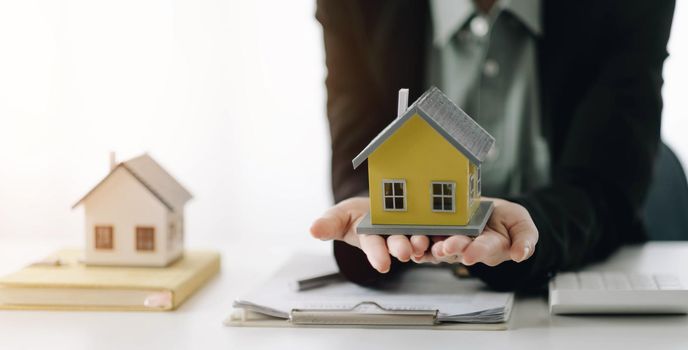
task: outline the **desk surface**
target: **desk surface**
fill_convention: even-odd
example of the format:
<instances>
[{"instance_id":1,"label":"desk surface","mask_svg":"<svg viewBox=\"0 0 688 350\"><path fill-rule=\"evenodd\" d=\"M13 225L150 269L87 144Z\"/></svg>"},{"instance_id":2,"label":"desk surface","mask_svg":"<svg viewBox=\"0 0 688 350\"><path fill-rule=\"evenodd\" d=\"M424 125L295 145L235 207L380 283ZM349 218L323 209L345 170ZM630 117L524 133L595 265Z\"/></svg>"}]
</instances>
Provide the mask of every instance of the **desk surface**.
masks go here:
<instances>
[{"instance_id":1,"label":"desk surface","mask_svg":"<svg viewBox=\"0 0 688 350\"><path fill-rule=\"evenodd\" d=\"M276 262L289 258L290 251L277 246L265 252L272 259L250 259L239 250L227 250L223 252L223 269L220 275L175 312L165 313L119 312L68 312L0 311L0 349L35 348L66 349L166 349L205 348L240 349L283 349L287 348L314 349L403 348L451 348L489 345L494 349L583 349L587 348L622 349L688 349L688 316L638 316L634 317L608 316L549 316L546 297L517 298L509 331L444 331L353 329L227 328L221 322L230 313L232 300L268 277L274 270ZM618 253L611 265L618 270L633 270L643 272L665 272L688 275L688 243L651 243L644 246L626 248ZM53 247L4 242L0 248L0 273L5 274L23 265L28 259L37 258L50 251Z\"/></svg>"}]
</instances>

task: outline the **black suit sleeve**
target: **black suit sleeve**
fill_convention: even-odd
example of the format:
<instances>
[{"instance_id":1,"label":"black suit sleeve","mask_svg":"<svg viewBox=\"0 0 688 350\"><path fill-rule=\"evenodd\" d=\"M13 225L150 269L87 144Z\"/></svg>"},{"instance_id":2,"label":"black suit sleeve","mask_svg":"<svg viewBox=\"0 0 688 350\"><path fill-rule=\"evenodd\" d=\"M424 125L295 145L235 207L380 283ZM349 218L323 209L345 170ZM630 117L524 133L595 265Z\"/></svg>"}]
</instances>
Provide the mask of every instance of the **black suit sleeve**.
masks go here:
<instances>
[{"instance_id":1,"label":"black suit sleeve","mask_svg":"<svg viewBox=\"0 0 688 350\"><path fill-rule=\"evenodd\" d=\"M540 239L534 256L523 265L510 262L491 268L480 264L471 268L471 272L487 281L491 285L500 289L523 288L541 285L551 273L580 267L587 263L608 257L621 244L645 239L641 210L650 183L653 164L659 141L662 101L661 94L663 62L667 56L666 49L674 6L673 0L651 2L623 2L616 13L610 13L608 29L602 34L610 46L608 53L600 57L598 77L577 105L568 128L558 134L565 135L560 153L553 167L553 178L550 186L514 199L528 209L540 233Z\"/></svg>"},{"instance_id":2,"label":"black suit sleeve","mask_svg":"<svg viewBox=\"0 0 688 350\"><path fill-rule=\"evenodd\" d=\"M364 30L364 17L357 1L337 1L319 0L317 3L316 18L322 24L325 48L327 73L326 83L327 91L327 113L331 137L332 157L332 186L336 202L367 191L367 164L354 171L351 161L386 124L385 118L380 118L380 96L378 92L364 46L368 39Z\"/></svg>"},{"instance_id":3,"label":"black suit sleeve","mask_svg":"<svg viewBox=\"0 0 688 350\"><path fill-rule=\"evenodd\" d=\"M354 171L351 161L386 124L388 120L379 117L385 113L380 110L380 97L376 90L374 81L364 45L368 39L364 30L364 18L358 1L344 1L317 0L316 19L322 24L325 48L327 72L326 84L327 90L327 112L331 136L332 158L332 186L336 202L367 192L367 165L362 166ZM399 271L401 264L395 258L388 275L379 274L370 264L362 251L343 242L336 241L333 246L335 258L343 275L349 279L360 284L371 285Z\"/></svg>"}]
</instances>

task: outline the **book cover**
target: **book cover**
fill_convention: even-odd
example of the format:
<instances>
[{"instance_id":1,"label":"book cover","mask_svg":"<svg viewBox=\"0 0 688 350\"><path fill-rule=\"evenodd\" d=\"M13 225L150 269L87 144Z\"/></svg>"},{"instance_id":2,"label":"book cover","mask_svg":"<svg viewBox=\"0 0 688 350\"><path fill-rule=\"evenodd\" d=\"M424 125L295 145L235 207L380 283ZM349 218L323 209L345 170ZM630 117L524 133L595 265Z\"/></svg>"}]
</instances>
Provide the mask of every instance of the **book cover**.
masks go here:
<instances>
[{"instance_id":1,"label":"book cover","mask_svg":"<svg viewBox=\"0 0 688 350\"><path fill-rule=\"evenodd\" d=\"M19 271L0 278L0 309L23 309L92 310L131 310L166 311L175 309L220 270L220 254L212 251L185 251L183 257L167 267L133 267L87 266L80 262L83 252L77 249L63 249L44 261L26 267Z\"/></svg>"}]
</instances>

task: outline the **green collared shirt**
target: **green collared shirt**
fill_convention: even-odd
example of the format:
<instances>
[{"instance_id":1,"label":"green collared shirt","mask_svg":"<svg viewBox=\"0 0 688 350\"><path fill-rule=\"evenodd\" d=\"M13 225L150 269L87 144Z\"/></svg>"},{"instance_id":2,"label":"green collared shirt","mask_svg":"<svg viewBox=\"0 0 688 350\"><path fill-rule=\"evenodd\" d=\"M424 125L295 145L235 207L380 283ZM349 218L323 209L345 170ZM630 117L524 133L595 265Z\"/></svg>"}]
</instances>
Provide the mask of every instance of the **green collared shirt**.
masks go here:
<instances>
[{"instance_id":1,"label":"green collared shirt","mask_svg":"<svg viewBox=\"0 0 688 350\"><path fill-rule=\"evenodd\" d=\"M481 166L482 194L489 196L505 196L518 194L546 183L549 178L549 151L541 132L536 54L536 40L543 32L540 15L540 0L497 1L488 15L479 13L471 0L431 0L432 39L428 49L428 85L436 85L472 117L496 139L495 146Z\"/></svg>"}]
</instances>

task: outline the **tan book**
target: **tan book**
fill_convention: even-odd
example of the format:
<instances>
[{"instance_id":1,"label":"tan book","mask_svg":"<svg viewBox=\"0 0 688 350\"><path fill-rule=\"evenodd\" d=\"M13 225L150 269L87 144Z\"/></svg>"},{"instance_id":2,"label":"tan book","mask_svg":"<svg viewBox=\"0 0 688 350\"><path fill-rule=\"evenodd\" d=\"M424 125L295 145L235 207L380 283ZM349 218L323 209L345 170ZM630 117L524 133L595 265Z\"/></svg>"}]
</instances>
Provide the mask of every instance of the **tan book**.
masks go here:
<instances>
[{"instance_id":1,"label":"tan book","mask_svg":"<svg viewBox=\"0 0 688 350\"><path fill-rule=\"evenodd\" d=\"M0 278L0 309L71 310L119 310L166 311L175 309L220 270L220 254L212 251L186 251L181 259L166 267L132 267L86 266L81 261L84 251L76 249L64 249L44 261L30 265L17 272Z\"/></svg>"}]
</instances>

